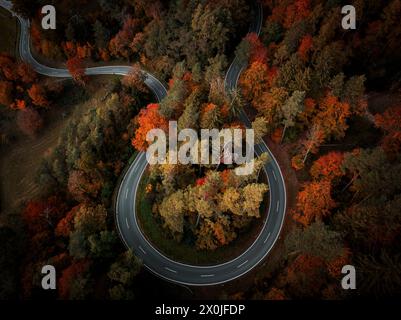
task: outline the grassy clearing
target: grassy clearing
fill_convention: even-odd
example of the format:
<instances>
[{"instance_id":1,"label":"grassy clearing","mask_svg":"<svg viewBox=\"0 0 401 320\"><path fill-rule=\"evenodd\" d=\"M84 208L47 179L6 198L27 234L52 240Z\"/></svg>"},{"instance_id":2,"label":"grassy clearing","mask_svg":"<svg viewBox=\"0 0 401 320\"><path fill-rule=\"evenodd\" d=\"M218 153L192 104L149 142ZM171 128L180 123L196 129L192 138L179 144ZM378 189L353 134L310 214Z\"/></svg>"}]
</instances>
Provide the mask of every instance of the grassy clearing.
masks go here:
<instances>
[{"instance_id":1,"label":"grassy clearing","mask_svg":"<svg viewBox=\"0 0 401 320\"><path fill-rule=\"evenodd\" d=\"M197 250L193 244L183 242L177 243L162 226L161 222L152 214L152 203L147 198L145 194L145 187L148 182L148 174L145 172L139 185L137 197L137 215L139 222L141 228L148 240L161 252L173 260L185 263L197 265L211 265L226 262L238 256L246 250L251 245L258 235L261 229L266 214L265 205L261 209L261 218L253 221L247 230L238 235L237 239L226 246L221 247L213 251ZM268 203L268 198L266 195L265 203Z\"/></svg>"},{"instance_id":2,"label":"grassy clearing","mask_svg":"<svg viewBox=\"0 0 401 320\"><path fill-rule=\"evenodd\" d=\"M0 8L0 53L6 53L12 56L16 57L16 46L18 39L17 34L18 32L17 19L13 18L11 14L6 10L4 8Z\"/></svg>"}]
</instances>

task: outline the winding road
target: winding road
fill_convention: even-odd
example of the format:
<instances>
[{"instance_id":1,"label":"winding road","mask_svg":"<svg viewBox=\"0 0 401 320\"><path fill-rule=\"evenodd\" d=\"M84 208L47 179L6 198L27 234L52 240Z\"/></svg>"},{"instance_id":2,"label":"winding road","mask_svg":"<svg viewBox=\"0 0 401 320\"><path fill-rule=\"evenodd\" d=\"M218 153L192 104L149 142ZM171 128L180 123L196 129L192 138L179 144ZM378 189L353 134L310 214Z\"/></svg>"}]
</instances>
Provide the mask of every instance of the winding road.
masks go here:
<instances>
[{"instance_id":1,"label":"winding road","mask_svg":"<svg viewBox=\"0 0 401 320\"><path fill-rule=\"evenodd\" d=\"M166 280L177 283L196 286L213 285L224 283L240 277L254 268L263 260L273 247L279 236L285 216L286 208L286 193L284 179L279 166L274 156L264 142L255 146L255 152L258 156L266 151L272 159L263 167L267 174L269 184L270 200L268 215L257 238L247 250L234 259L222 264L207 266L198 266L186 264L171 260L156 249L144 236L138 224L136 213L136 194L141 177L147 166L146 153L139 153L126 171L119 188L116 203L116 224L120 235L127 248L133 249L136 255L142 260L145 267L153 273ZM61 69L44 66L34 59L30 50L30 42L29 21L13 13L11 1L0 0L0 5L16 16L20 23L19 51L21 59L30 64L37 73L51 77L70 78L71 76L67 69ZM236 57L228 69L225 79L225 90L233 90L237 87L237 83L242 70L246 67L246 63L241 63ZM85 74L90 75L110 74L121 75L127 75L132 68L128 66L103 66L99 67L87 68ZM145 83L155 95L159 102L166 96L167 90L159 80L148 72L143 71ZM260 34L263 21L263 15L262 6L258 3L253 10L254 18L248 31ZM238 117L248 127L252 126L250 121L243 110Z\"/></svg>"}]
</instances>

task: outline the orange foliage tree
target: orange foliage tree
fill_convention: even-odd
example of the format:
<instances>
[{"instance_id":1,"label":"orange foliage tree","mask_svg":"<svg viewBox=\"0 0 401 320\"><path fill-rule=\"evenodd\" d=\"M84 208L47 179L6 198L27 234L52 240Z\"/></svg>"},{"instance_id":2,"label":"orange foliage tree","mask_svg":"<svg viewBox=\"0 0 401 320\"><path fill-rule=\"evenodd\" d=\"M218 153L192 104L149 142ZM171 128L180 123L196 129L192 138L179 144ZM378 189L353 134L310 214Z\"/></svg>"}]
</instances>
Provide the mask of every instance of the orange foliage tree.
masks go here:
<instances>
[{"instance_id":1,"label":"orange foliage tree","mask_svg":"<svg viewBox=\"0 0 401 320\"><path fill-rule=\"evenodd\" d=\"M132 144L137 150L141 151L145 151L149 143L146 140L146 136L149 131L156 128L166 131L168 130L168 123L167 119L160 115L158 109L159 111L159 104L149 104L147 107L141 110L137 118L137 122L139 125L135 133L135 136L132 140Z\"/></svg>"},{"instance_id":2,"label":"orange foliage tree","mask_svg":"<svg viewBox=\"0 0 401 320\"><path fill-rule=\"evenodd\" d=\"M31 99L32 99L32 103L37 106L44 107L46 107L50 105L50 103L46 96L46 91L44 87L42 85L38 84L33 84L31 88L28 90L28 94Z\"/></svg>"},{"instance_id":3,"label":"orange foliage tree","mask_svg":"<svg viewBox=\"0 0 401 320\"><path fill-rule=\"evenodd\" d=\"M348 117L351 115L350 106L348 103L339 101L339 99L330 93L325 96L325 98L320 102L319 106L320 110L316 116L316 123L320 125L321 131L322 129L326 136L332 136L337 139L343 138L348 127L347 122Z\"/></svg>"},{"instance_id":4,"label":"orange foliage tree","mask_svg":"<svg viewBox=\"0 0 401 320\"><path fill-rule=\"evenodd\" d=\"M335 201L331 198L331 186L330 182L326 181L322 181L318 182L312 182L304 184L303 189L298 193L297 197L297 201L296 210L294 215L294 219L306 226L310 224L314 221L318 219L322 219L330 214L330 210L334 208L336 205Z\"/></svg>"},{"instance_id":5,"label":"orange foliage tree","mask_svg":"<svg viewBox=\"0 0 401 320\"><path fill-rule=\"evenodd\" d=\"M240 78L240 84L244 94L245 98L252 102L253 106L257 109L261 99L263 95L271 86L276 74L270 70L267 64L258 61L254 61L249 67Z\"/></svg>"},{"instance_id":6,"label":"orange foliage tree","mask_svg":"<svg viewBox=\"0 0 401 320\"><path fill-rule=\"evenodd\" d=\"M22 110L26 108L26 102L23 100L21 100L17 99L11 106L12 109Z\"/></svg>"},{"instance_id":7,"label":"orange foliage tree","mask_svg":"<svg viewBox=\"0 0 401 320\"><path fill-rule=\"evenodd\" d=\"M310 170L310 174L315 180L319 180L319 179L331 181L332 179L337 177L342 176L341 164L344 158L343 153L333 151L321 157L314 162Z\"/></svg>"}]
</instances>

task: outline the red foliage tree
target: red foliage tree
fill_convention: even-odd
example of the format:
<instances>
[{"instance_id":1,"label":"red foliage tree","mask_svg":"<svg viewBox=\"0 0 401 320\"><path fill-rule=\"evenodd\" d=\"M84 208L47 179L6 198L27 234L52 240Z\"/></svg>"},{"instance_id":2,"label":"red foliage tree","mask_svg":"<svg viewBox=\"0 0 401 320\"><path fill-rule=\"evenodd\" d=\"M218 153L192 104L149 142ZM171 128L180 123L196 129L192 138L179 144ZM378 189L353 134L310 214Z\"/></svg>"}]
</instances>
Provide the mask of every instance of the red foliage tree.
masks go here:
<instances>
[{"instance_id":1,"label":"red foliage tree","mask_svg":"<svg viewBox=\"0 0 401 320\"><path fill-rule=\"evenodd\" d=\"M22 110L26 108L26 102L23 100L21 100L17 99L11 106L12 109Z\"/></svg>"},{"instance_id":2,"label":"red foliage tree","mask_svg":"<svg viewBox=\"0 0 401 320\"><path fill-rule=\"evenodd\" d=\"M42 38L41 32L42 28L38 25L39 24L34 22L31 24L30 31L31 37L33 45L35 46L36 50L40 51L41 47L41 41L43 37Z\"/></svg>"},{"instance_id":3,"label":"red foliage tree","mask_svg":"<svg viewBox=\"0 0 401 320\"><path fill-rule=\"evenodd\" d=\"M386 134L382 141L382 146L386 153L392 157L396 154L400 153L401 149L401 106L397 106L388 109L382 114L375 115L375 125L383 130Z\"/></svg>"},{"instance_id":4,"label":"red foliage tree","mask_svg":"<svg viewBox=\"0 0 401 320\"><path fill-rule=\"evenodd\" d=\"M325 268L325 263L321 258L312 256L307 254L302 254L297 257L287 269L287 273L285 279L285 281L293 295L297 297L315 297L319 295L326 281L325 276L323 271Z\"/></svg>"},{"instance_id":5,"label":"red foliage tree","mask_svg":"<svg viewBox=\"0 0 401 320\"><path fill-rule=\"evenodd\" d=\"M141 110L138 116L137 121L139 125L135 133L135 137L132 140L132 144L137 150L141 151L145 151L149 143L146 140L146 136L149 131L156 128L166 131L168 130L168 121L164 117L159 114L159 104L149 104L146 108Z\"/></svg>"},{"instance_id":6,"label":"red foliage tree","mask_svg":"<svg viewBox=\"0 0 401 320\"><path fill-rule=\"evenodd\" d=\"M32 100L32 103L37 106L44 107L50 106L49 105L50 103L47 98L45 89L42 85L38 84L33 84L31 88L28 91L29 96Z\"/></svg>"},{"instance_id":7,"label":"red foliage tree","mask_svg":"<svg viewBox=\"0 0 401 320\"><path fill-rule=\"evenodd\" d=\"M284 21L284 26L285 28L289 28L294 24L299 22L307 18L310 14L310 0L295 0L295 2L287 7L286 9L286 13Z\"/></svg>"},{"instance_id":8,"label":"red foliage tree","mask_svg":"<svg viewBox=\"0 0 401 320\"><path fill-rule=\"evenodd\" d=\"M92 55L93 46L92 46L88 43L84 45L77 45L76 49L77 53L77 56L81 59L90 58Z\"/></svg>"},{"instance_id":9,"label":"red foliage tree","mask_svg":"<svg viewBox=\"0 0 401 320\"><path fill-rule=\"evenodd\" d=\"M195 184L198 186L201 186L205 184L206 182L206 177L202 177L204 178L199 178L197 179Z\"/></svg>"},{"instance_id":10,"label":"red foliage tree","mask_svg":"<svg viewBox=\"0 0 401 320\"><path fill-rule=\"evenodd\" d=\"M36 72L31 68L31 66L26 63L20 62L17 67L17 72L19 76L21 81L28 84L28 83L32 83L36 80L37 76Z\"/></svg>"},{"instance_id":11,"label":"red foliage tree","mask_svg":"<svg viewBox=\"0 0 401 320\"><path fill-rule=\"evenodd\" d=\"M68 237L72 230L73 226L74 218L76 214L80 207L80 205L78 205L74 207L65 215L65 217L60 220L57 225L55 232L56 236Z\"/></svg>"},{"instance_id":12,"label":"red foliage tree","mask_svg":"<svg viewBox=\"0 0 401 320\"><path fill-rule=\"evenodd\" d=\"M85 69L83 64L83 60L81 59L77 56L76 56L69 59L68 59L66 64L69 71L72 77L78 84L83 85L85 84Z\"/></svg>"},{"instance_id":13,"label":"red foliage tree","mask_svg":"<svg viewBox=\"0 0 401 320\"><path fill-rule=\"evenodd\" d=\"M249 62L252 63L256 61L259 62L263 63L267 63L267 49L260 40L257 34L255 33L251 33L246 36L246 40L250 43L251 47L250 56Z\"/></svg>"},{"instance_id":14,"label":"red foliage tree","mask_svg":"<svg viewBox=\"0 0 401 320\"><path fill-rule=\"evenodd\" d=\"M58 287L59 289L59 295L61 299L66 299L66 300L70 298L70 295L71 285L75 279L79 276L81 276L89 270L90 264L88 261L73 261L71 265L62 271L61 276L59 279Z\"/></svg>"},{"instance_id":15,"label":"red foliage tree","mask_svg":"<svg viewBox=\"0 0 401 320\"><path fill-rule=\"evenodd\" d=\"M138 53L143 46L144 41L145 43L146 38L145 34L141 32L138 32L134 37L130 45L130 47L133 53Z\"/></svg>"},{"instance_id":16,"label":"red foliage tree","mask_svg":"<svg viewBox=\"0 0 401 320\"><path fill-rule=\"evenodd\" d=\"M343 266L349 264L350 262L351 255L351 251L347 248L345 248L344 253L341 255L328 262L327 266L329 274L333 277L338 279L341 275L341 270Z\"/></svg>"},{"instance_id":17,"label":"red foliage tree","mask_svg":"<svg viewBox=\"0 0 401 320\"><path fill-rule=\"evenodd\" d=\"M10 56L1 53L0 58L0 69L7 80L13 81L17 80L18 76L16 65L14 61Z\"/></svg>"},{"instance_id":18,"label":"red foliage tree","mask_svg":"<svg viewBox=\"0 0 401 320\"><path fill-rule=\"evenodd\" d=\"M140 20L129 17L125 21L121 30L117 33L115 37L111 39L109 45L109 49L112 55L116 56L120 56L128 58L132 52L130 46L134 38L135 34L138 30L138 26L140 25Z\"/></svg>"},{"instance_id":19,"label":"red foliage tree","mask_svg":"<svg viewBox=\"0 0 401 320\"><path fill-rule=\"evenodd\" d=\"M298 54L303 61L307 61L309 56L309 54L313 46L313 39L311 35L307 35L303 38L302 39L298 49Z\"/></svg>"},{"instance_id":20,"label":"red foliage tree","mask_svg":"<svg viewBox=\"0 0 401 320\"><path fill-rule=\"evenodd\" d=\"M258 61L254 61L248 68L240 78L240 84L244 94L245 98L252 102L252 105L259 110L263 108L260 106L265 104L261 101L264 93L265 94L271 86L275 78L276 74L275 72L271 72L267 64Z\"/></svg>"},{"instance_id":21,"label":"red foliage tree","mask_svg":"<svg viewBox=\"0 0 401 320\"><path fill-rule=\"evenodd\" d=\"M0 81L0 104L2 104L8 107L9 106L11 105L13 100L12 93L13 89L13 85L11 82L7 81Z\"/></svg>"},{"instance_id":22,"label":"red foliage tree","mask_svg":"<svg viewBox=\"0 0 401 320\"><path fill-rule=\"evenodd\" d=\"M67 41L64 43L62 43L62 47L67 57L72 57L76 56L77 52L75 43L71 41Z\"/></svg>"},{"instance_id":23,"label":"red foliage tree","mask_svg":"<svg viewBox=\"0 0 401 320\"><path fill-rule=\"evenodd\" d=\"M279 144L281 142L281 138L283 133L283 127L280 127L276 128L273 132L271 136L272 141L276 143L277 144Z\"/></svg>"},{"instance_id":24,"label":"red foliage tree","mask_svg":"<svg viewBox=\"0 0 401 320\"><path fill-rule=\"evenodd\" d=\"M31 234L36 234L48 229L55 225L64 214L67 208L58 196L53 196L45 200L35 201L30 201L26 206L23 212L22 216L25 223L27 227Z\"/></svg>"}]
</instances>

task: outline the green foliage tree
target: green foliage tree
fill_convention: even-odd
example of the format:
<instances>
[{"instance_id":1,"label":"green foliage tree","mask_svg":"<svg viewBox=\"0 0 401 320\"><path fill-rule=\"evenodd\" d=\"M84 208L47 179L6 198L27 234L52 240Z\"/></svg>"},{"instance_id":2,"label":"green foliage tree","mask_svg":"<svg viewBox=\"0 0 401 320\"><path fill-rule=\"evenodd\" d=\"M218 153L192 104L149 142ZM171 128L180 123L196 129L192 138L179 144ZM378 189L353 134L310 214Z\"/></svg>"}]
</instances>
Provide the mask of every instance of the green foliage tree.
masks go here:
<instances>
[{"instance_id":1,"label":"green foliage tree","mask_svg":"<svg viewBox=\"0 0 401 320\"><path fill-rule=\"evenodd\" d=\"M256 117L254 121L252 123L252 128L254 131L254 136L256 145L257 144L261 143L263 141L263 137L269 132L269 124L264 117Z\"/></svg>"},{"instance_id":2,"label":"green foliage tree","mask_svg":"<svg viewBox=\"0 0 401 320\"><path fill-rule=\"evenodd\" d=\"M120 256L116 262L112 264L108 273L108 277L113 281L115 285L109 290L110 297L114 300L119 299L133 299L135 296L133 291L132 286L138 273L140 272L142 264L140 260L134 255L132 251L128 250Z\"/></svg>"},{"instance_id":3,"label":"green foliage tree","mask_svg":"<svg viewBox=\"0 0 401 320\"><path fill-rule=\"evenodd\" d=\"M186 210L186 206L185 199L183 191L179 190L164 199L160 205L159 211L160 215L164 218L165 226L171 230L173 234L182 235L183 231L184 216L183 215Z\"/></svg>"},{"instance_id":4,"label":"green foliage tree","mask_svg":"<svg viewBox=\"0 0 401 320\"><path fill-rule=\"evenodd\" d=\"M94 256L98 256L99 252L96 246L100 244L98 240L96 244L96 235L107 228L106 223L107 212L103 205L91 205L85 204L80 206L74 217L73 230L70 235L69 250L71 256L78 258L85 258L91 254L91 247ZM111 244L106 242L111 240L108 236L107 233L99 234L100 240L105 246L110 245Z\"/></svg>"},{"instance_id":5,"label":"green foliage tree","mask_svg":"<svg viewBox=\"0 0 401 320\"><path fill-rule=\"evenodd\" d=\"M303 111L304 105L305 92L298 91L294 91L293 93L286 101L281 107L280 112L282 120L284 127L282 135L282 141L284 137L287 129L287 128L291 127L295 125L295 119L298 114Z\"/></svg>"},{"instance_id":6,"label":"green foliage tree","mask_svg":"<svg viewBox=\"0 0 401 320\"><path fill-rule=\"evenodd\" d=\"M304 228L295 227L288 235L285 240L285 249L286 255L302 254L306 254L321 258L328 262L340 256L344 253L344 246L341 235L339 232L331 230L329 227L319 220Z\"/></svg>"}]
</instances>

